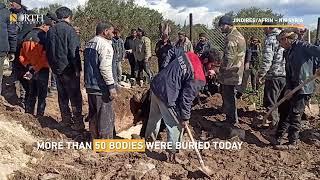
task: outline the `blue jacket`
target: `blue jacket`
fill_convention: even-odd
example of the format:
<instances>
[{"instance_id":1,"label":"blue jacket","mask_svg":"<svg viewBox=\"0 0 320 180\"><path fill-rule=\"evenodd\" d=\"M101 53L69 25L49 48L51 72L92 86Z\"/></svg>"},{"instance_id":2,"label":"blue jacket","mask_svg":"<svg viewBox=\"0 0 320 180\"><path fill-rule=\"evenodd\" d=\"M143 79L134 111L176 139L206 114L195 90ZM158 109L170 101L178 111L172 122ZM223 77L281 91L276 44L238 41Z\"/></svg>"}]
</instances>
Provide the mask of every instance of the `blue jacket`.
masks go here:
<instances>
[{"instance_id":1,"label":"blue jacket","mask_svg":"<svg viewBox=\"0 0 320 180\"><path fill-rule=\"evenodd\" d=\"M88 94L109 95L109 90L114 88L114 79L112 71L113 55L112 41L104 38L100 36L96 36L87 43L84 52L84 79L86 90Z\"/></svg>"},{"instance_id":2,"label":"blue jacket","mask_svg":"<svg viewBox=\"0 0 320 180\"><path fill-rule=\"evenodd\" d=\"M179 56L170 63L161 71L155 76L151 84L151 89L154 94L163 102L170 108L174 108L180 116L180 120L189 120L191 113L191 108L193 101L200 91L204 86L206 82L202 64L198 56L190 51Z\"/></svg>"},{"instance_id":3,"label":"blue jacket","mask_svg":"<svg viewBox=\"0 0 320 180\"><path fill-rule=\"evenodd\" d=\"M184 54L185 53L183 48L179 47L174 47L170 49L167 54L166 57L165 56L163 63L162 61L161 69L165 68L167 65L178 57Z\"/></svg>"},{"instance_id":4,"label":"blue jacket","mask_svg":"<svg viewBox=\"0 0 320 180\"><path fill-rule=\"evenodd\" d=\"M15 26L10 25L10 12L3 3L0 3L0 37L1 41L0 46L0 53L15 52L16 52L17 37L16 34Z\"/></svg>"},{"instance_id":5,"label":"blue jacket","mask_svg":"<svg viewBox=\"0 0 320 180\"><path fill-rule=\"evenodd\" d=\"M294 42L292 46L288 51L286 59L287 59L286 69L287 77L286 75L287 81L287 88L291 90L300 85L303 81L307 79L314 74L316 70L320 67L320 47L312 45L306 42L298 40ZM314 81L304 86L299 92L299 94L311 94L314 92L315 88L315 83Z\"/></svg>"}]
</instances>

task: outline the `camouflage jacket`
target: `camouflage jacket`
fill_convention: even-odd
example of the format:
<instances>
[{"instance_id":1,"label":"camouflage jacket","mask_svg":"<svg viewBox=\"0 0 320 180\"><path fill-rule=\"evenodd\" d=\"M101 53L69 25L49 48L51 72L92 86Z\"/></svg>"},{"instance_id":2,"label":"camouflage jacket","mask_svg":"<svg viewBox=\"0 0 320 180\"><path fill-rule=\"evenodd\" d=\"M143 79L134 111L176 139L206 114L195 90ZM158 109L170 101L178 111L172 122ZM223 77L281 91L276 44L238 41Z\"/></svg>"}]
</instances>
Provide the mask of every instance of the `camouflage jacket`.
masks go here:
<instances>
[{"instance_id":1,"label":"camouflage jacket","mask_svg":"<svg viewBox=\"0 0 320 180\"><path fill-rule=\"evenodd\" d=\"M193 46L191 41L186 37L185 41L183 42L179 40L175 43L175 47L183 47L184 51L187 52L194 52Z\"/></svg>"},{"instance_id":2,"label":"camouflage jacket","mask_svg":"<svg viewBox=\"0 0 320 180\"><path fill-rule=\"evenodd\" d=\"M242 83L242 79L244 70L244 66L246 47L246 42L244 38L240 32L234 27L230 33L226 35L224 47L224 51L223 60L221 64L220 70L218 78L220 83L224 85L239 85Z\"/></svg>"},{"instance_id":3,"label":"camouflage jacket","mask_svg":"<svg viewBox=\"0 0 320 180\"><path fill-rule=\"evenodd\" d=\"M287 76L286 75L285 68L285 60L283 56L284 49L281 47L277 39L276 40L276 36L280 34L280 30L275 28L270 34L268 34L265 40L263 52L263 60L261 66L260 64L260 69L258 73L259 76L262 77L266 76L266 78L283 77Z\"/></svg>"},{"instance_id":4,"label":"camouflage jacket","mask_svg":"<svg viewBox=\"0 0 320 180\"><path fill-rule=\"evenodd\" d=\"M151 47L151 41L148 37L144 36L140 38L136 38L134 41L133 53L135 58L137 61L141 61L145 60L148 61L148 59L152 56Z\"/></svg>"}]
</instances>

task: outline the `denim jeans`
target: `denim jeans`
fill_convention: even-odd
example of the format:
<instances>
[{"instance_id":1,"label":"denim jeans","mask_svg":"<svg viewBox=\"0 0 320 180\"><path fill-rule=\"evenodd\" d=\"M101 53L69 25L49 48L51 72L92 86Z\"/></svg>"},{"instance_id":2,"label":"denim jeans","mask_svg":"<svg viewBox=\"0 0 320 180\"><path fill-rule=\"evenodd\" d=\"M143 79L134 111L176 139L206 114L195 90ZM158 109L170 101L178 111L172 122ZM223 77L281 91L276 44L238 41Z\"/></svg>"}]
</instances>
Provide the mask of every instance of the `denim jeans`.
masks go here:
<instances>
[{"instance_id":1,"label":"denim jeans","mask_svg":"<svg viewBox=\"0 0 320 180\"><path fill-rule=\"evenodd\" d=\"M162 118L164 122L167 129L168 141L172 143L172 147L171 152L176 152L176 142L177 142L181 141L181 137L182 129L179 122L176 121L174 115L175 117L174 111L173 109L168 107L157 97L152 93L151 98L150 112L147 126L145 136L146 139L153 138L151 139L156 140L156 138L159 132Z\"/></svg>"}]
</instances>

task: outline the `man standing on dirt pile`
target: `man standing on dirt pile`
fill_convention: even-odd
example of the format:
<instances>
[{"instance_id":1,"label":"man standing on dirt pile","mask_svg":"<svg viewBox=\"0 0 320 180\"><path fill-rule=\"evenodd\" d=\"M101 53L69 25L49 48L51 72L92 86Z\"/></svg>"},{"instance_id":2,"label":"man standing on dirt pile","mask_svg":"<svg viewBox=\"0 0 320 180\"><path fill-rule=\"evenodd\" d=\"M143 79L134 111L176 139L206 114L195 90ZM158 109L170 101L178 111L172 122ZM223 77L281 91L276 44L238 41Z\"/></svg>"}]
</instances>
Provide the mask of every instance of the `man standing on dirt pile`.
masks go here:
<instances>
[{"instance_id":1,"label":"man standing on dirt pile","mask_svg":"<svg viewBox=\"0 0 320 180\"><path fill-rule=\"evenodd\" d=\"M112 101L116 96L115 82L112 70L113 55L114 53L112 45L113 29L114 31L113 25L108 22L100 22L96 28L96 36L87 43L84 52L84 71L85 85L88 96L89 109L89 113L88 117L90 125L90 131L92 132L93 138L112 139L115 133L114 130L114 126L115 116L112 105Z\"/></svg>"},{"instance_id":2,"label":"man standing on dirt pile","mask_svg":"<svg viewBox=\"0 0 320 180\"><path fill-rule=\"evenodd\" d=\"M133 52L137 63L138 69L138 76L137 78L138 82L142 80L143 80L143 71L145 71L148 77L148 82L151 82L152 78L152 73L151 71L149 62L150 62L152 56L151 49L151 40L147 37L146 36L145 32L142 28L138 28L137 33L137 37L134 41L134 47Z\"/></svg>"},{"instance_id":3,"label":"man standing on dirt pile","mask_svg":"<svg viewBox=\"0 0 320 180\"><path fill-rule=\"evenodd\" d=\"M287 90L285 94L289 94L288 93L310 77L315 73L320 77L320 47L312 45L304 41L298 40L298 35L294 31L290 30L283 30L277 38L280 43L280 45L288 51L287 57L286 72L286 86ZM306 104L314 92L315 88L315 82L313 81L302 87L302 89L292 96L290 100L290 108L289 113L287 118L280 121L278 127L276 134L276 138L277 142L276 147L278 149L298 149L298 144L299 134L301 126L301 117L305 109ZM282 141L286 132L288 132L288 136L289 142L283 145Z\"/></svg>"},{"instance_id":4,"label":"man standing on dirt pile","mask_svg":"<svg viewBox=\"0 0 320 180\"><path fill-rule=\"evenodd\" d=\"M114 73L114 77L117 82L120 82L122 79L122 63L124 59L125 55L124 42L121 37L120 31L119 29L115 29L114 32L114 36L112 40L112 43L114 51L114 57L113 55L114 61L114 67L113 69Z\"/></svg>"},{"instance_id":5,"label":"man standing on dirt pile","mask_svg":"<svg viewBox=\"0 0 320 180\"><path fill-rule=\"evenodd\" d=\"M238 124L238 117L236 103L236 87L241 85L244 69L244 63L246 47L246 42L244 38L240 32L233 25L233 19L229 16L222 16L219 21L219 26L222 32L226 34L225 40L223 60L222 61L218 76L219 81L221 84L221 88L223 103L223 109L226 114L226 121L227 125L233 127Z\"/></svg>"},{"instance_id":6,"label":"man standing on dirt pile","mask_svg":"<svg viewBox=\"0 0 320 180\"><path fill-rule=\"evenodd\" d=\"M184 32L179 32L178 35L179 39L178 40L175 44L175 47L180 47L184 49L184 52L194 52L192 42L186 37L186 33Z\"/></svg>"},{"instance_id":7,"label":"man standing on dirt pile","mask_svg":"<svg viewBox=\"0 0 320 180\"><path fill-rule=\"evenodd\" d=\"M264 97L264 107L268 110L277 102L282 92L285 87L286 83L285 60L283 56L284 50L285 49L280 46L279 42L276 37L282 31L277 28L268 27L264 29L266 34L265 45L263 52L263 59L262 63L258 72L258 84L262 84L265 78ZM279 114L277 108L271 115L271 122L273 128L278 124L279 120ZM275 25L274 23L264 22L263 25ZM270 122L263 122L263 126L268 126Z\"/></svg>"},{"instance_id":8,"label":"man standing on dirt pile","mask_svg":"<svg viewBox=\"0 0 320 180\"><path fill-rule=\"evenodd\" d=\"M5 4L1 3L0 4L0 27L2 28L0 31L0 37L1 41L0 46L0 94L1 96L2 88L2 83L4 67L4 62L9 52L9 54L13 54L16 50L16 32L14 26L11 26L10 23L10 11L6 9L6 8Z\"/></svg>"},{"instance_id":9,"label":"man standing on dirt pile","mask_svg":"<svg viewBox=\"0 0 320 180\"><path fill-rule=\"evenodd\" d=\"M48 90L49 68L47 57L45 49L46 37L46 33L49 29L52 24L51 20L46 16L44 16L44 22L39 22L33 30L26 35L23 41L19 58L21 63L29 70L24 76L25 79L29 80L29 84L30 90L29 96L26 101L25 112L34 115L35 108L36 102L38 99L37 108L37 117L43 116L45 111L46 103L46 99Z\"/></svg>"},{"instance_id":10,"label":"man standing on dirt pile","mask_svg":"<svg viewBox=\"0 0 320 180\"><path fill-rule=\"evenodd\" d=\"M131 78L137 78L137 72L136 74L137 68L137 63L134 56L133 52L134 44L135 38L136 40L137 33L136 29L132 29L131 31L131 35L130 36L126 38L125 43L125 48L127 57L130 65L131 73Z\"/></svg>"},{"instance_id":11,"label":"man standing on dirt pile","mask_svg":"<svg viewBox=\"0 0 320 180\"><path fill-rule=\"evenodd\" d=\"M80 130L84 129L84 125L82 113L82 97L80 89L80 78L81 64L79 52L80 42L75 30L70 23L73 15L71 10L66 7L61 7L56 10L57 17L60 21L48 31L47 36L48 41L46 47L48 59L49 64L53 72L57 78L58 98L59 106L61 113L62 121L62 125L67 126L74 125L70 126L75 130ZM69 105L69 100L71 102L72 114Z\"/></svg>"},{"instance_id":12,"label":"man standing on dirt pile","mask_svg":"<svg viewBox=\"0 0 320 180\"><path fill-rule=\"evenodd\" d=\"M17 42L15 45L15 49L16 49L14 53L13 52L9 54L9 58L12 62L13 60L12 67L12 76L14 77L17 96L19 97L20 102L19 102L22 107L26 106L25 105L26 98L28 97L29 93L29 89L27 80L23 78L24 74L28 71L20 62L19 60L20 50L22 43L22 41L26 34L32 30L34 24L30 24L30 23L26 21L20 22L16 21L18 22L14 22L13 21L11 25L13 29L15 29L17 36ZM10 1L11 10L10 8L11 13L16 15L16 17L22 16L25 14L29 14L32 12L28 10L27 9L27 8L21 4L21 0L10 0L9 3Z\"/></svg>"},{"instance_id":13,"label":"man standing on dirt pile","mask_svg":"<svg viewBox=\"0 0 320 180\"><path fill-rule=\"evenodd\" d=\"M151 85L151 99L150 112L147 126L145 136L147 140L155 141L160 129L161 118L163 119L167 129L168 135L168 142L172 142L172 150L169 150L169 161L174 162L174 161L179 162L180 160L176 157L177 151L175 144L180 141L182 130L189 121L191 113L191 108L193 101L200 91L204 86L206 82L202 63L197 55L192 52L188 52L179 56L161 71L155 77ZM213 52L212 52L207 54L209 55L203 58L207 59L207 63L204 65L209 69L211 69L215 59ZM176 122L178 118L179 122Z\"/></svg>"}]
</instances>

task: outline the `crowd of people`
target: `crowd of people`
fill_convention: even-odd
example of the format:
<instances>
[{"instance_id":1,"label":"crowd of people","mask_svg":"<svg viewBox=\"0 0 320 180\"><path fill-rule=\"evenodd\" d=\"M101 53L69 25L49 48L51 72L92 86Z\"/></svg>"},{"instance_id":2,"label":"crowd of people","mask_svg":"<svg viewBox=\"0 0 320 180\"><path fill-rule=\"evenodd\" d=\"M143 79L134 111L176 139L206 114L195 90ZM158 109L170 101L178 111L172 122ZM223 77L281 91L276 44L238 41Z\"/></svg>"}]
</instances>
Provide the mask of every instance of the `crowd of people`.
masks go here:
<instances>
[{"instance_id":1,"label":"crowd of people","mask_svg":"<svg viewBox=\"0 0 320 180\"><path fill-rule=\"evenodd\" d=\"M183 130L190 120L193 101L210 80L215 79L219 82L223 105L223 111L226 115L226 119L221 124L226 127L238 128L239 122L236 103L237 99L246 89L248 79L250 75L252 88L255 92L260 86L264 84L264 105L267 110L271 109L278 100L315 73L320 76L320 47L305 42L296 31L286 30L270 27L265 28L266 38L262 47L259 39L254 36L250 38L248 45L244 37L233 24L233 19L228 16L222 16L219 21L219 27L225 35L223 57L220 52L212 47L204 33L199 34L199 41L195 47L187 37L185 32L179 32L177 41L172 43L168 33L163 33L161 39L156 43L155 52L158 59L159 72L155 74L150 69L150 63L152 55L151 42L143 28L131 29L131 35L124 40L121 37L121 31L108 21L101 21L96 26L95 36L85 44L83 50L80 45L80 29L72 25L72 11L66 7L59 7L54 14L50 12L44 17L44 21L33 24L19 23L11 23L9 17L11 13L19 14L30 13L22 4L20 0L10 0L11 10L0 4L0 25L4 28L0 32L1 42L0 47L1 79L2 81L3 63L6 56L13 62L12 73L21 92L19 96L26 113L30 113L39 117L43 116L45 111L47 93L58 89L58 101L61 114L61 125L80 131L85 129L82 108L82 98L80 82L82 67L84 67L84 80L89 106L89 128L93 138L102 138L106 139L115 137L115 114L113 108L113 101L117 96L117 91L121 90L118 84L122 80L122 62L127 58L131 68L131 77L142 83L144 71L150 84L150 114L146 125L145 136L146 140L156 140L162 119L168 134L168 141L173 142L173 148L170 152L169 160L178 161L176 157L177 152L174 146L175 142L181 141ZM262 125L276 128L276 148L297 148L302 115L308 101L315 90L315 83L311 82L301 89L278 110L273 111L271 118ZM282 140L287 132L289 142L284 145ZM80 53L84 54L84 66L81 62ZM269 22L262 25L274 25ZM49 78L51 82L49 87Z\"/></svg>"}]
</instances>

